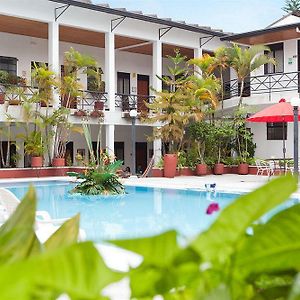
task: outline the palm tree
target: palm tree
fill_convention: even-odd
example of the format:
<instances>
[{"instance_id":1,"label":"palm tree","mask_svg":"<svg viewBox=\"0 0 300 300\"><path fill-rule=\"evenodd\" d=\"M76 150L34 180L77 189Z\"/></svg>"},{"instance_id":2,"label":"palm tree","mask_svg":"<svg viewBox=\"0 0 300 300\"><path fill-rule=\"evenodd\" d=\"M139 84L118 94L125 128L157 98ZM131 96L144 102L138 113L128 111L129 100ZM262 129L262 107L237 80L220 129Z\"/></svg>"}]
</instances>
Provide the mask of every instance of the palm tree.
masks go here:
<instances>
[{"instance_id":1,"label":"palm tree","mask_svg":"<svg viewBox=\"0 0 300 300\"><path fill-rule=\"evenodd\" d=\"M162 125L154 132L154 136L161 139L165 142L169 144L169 153L175 153L181 149L185 129L190 121L198 121L202 119L206 107L216 107L217 103L217 97L216 95L219 90L219 81L212 75L201 77L193 75L189 75L189 69L185 58L177 51L174 57L169 57L173 67L168 68L170 76L166 76L161 79L165 85L170 87L168 92L165 90L161 92L156 91L156 97L153 103L150 104L146 103L147 107L151 110L151 114L143 121L150 123L159 123Z\"/></svg>"},{"instance_id":2,"label":"palm tree","mask_svg":"<svg viewBox=\"0 0 300 300\"><path fill-rule=\"evenodd\" d=\"M269 57L264 53L270 51L270 49L263 45L255 45L248 48L242 48L236 44L232 45L234 46L226 49L226 51L229 63L229 66L233 68L236 73L238 80L240 84L240 91L238 107L242 106L242 102L244 87L245 79L254 71L265 64L277 64L274 58Z\"/></svg>"},{"instance_id":3,"label":"palm tree","mask_svg":"<svg viewBox=\"0 0 300 300\"><path fill-rule=\"evenodd\" d=\"M282 10L288 13L292 13L296 11L300 10L300 0L286 0L285 3L284 8L283 6Z\"/></svg>"}]
</instances>

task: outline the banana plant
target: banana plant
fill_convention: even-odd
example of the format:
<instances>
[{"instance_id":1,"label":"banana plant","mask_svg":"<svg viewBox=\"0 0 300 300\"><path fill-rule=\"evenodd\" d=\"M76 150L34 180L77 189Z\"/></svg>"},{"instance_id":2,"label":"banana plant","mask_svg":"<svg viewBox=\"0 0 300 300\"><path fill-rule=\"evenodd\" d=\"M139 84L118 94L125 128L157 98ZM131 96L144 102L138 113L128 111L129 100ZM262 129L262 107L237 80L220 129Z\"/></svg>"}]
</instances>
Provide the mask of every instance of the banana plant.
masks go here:
<instances>
[{"instance_id":1,"label":"banana plant","mask_svg":"<svg viewBox=\"0 0 300 300\"><path fill-rule=\"evenodd\" d=\"M35 214L37 202L35 190L31 187L11 217L0 228L0 299L4 300L15 299L25 300L36 299L44 300L57 299L62 294L67 295L71 299L77 300L81 299L90 300L96 300L105 299L101 294L102 289L112 282L117 281L121 275L108 269L94 245L90 242L84 242L78 243L79 221L78 215L68 220L43 244L40 243L34 231L35 225Z\"/></svg>"},{"instance_id":2,"label":"banana plant","mask_svg":"<svg viewBox=\"0 0 300 300\"><path fill-rule=\"evenodd\" d=\"M274 180L253 192L242 196L222 211L211 227L190 242L181 238L178 244L179 236L174 230L152 237L124 240L110 241L110 243L141 255L144 259L139 266L131 269L127 275L130 279L131 295L132 299L151 299L159 294L165 299L174 299L234 300L243 299L248 300L300 299L300 284L299 280L300 262L300 203L278 212L277 206L285 202L297 188L297 180L289 175ZM267 213L273 215L264 224L260 219Z\"/></svg>"}]
</instances>

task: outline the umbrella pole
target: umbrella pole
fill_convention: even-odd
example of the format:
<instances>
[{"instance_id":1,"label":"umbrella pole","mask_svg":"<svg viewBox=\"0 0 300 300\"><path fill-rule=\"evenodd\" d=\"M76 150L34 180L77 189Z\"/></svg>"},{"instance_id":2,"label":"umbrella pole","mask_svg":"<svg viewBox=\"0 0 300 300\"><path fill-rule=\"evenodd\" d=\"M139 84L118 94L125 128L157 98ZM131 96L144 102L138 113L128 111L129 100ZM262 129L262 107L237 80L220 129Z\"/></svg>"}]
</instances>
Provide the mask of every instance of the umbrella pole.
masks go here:
<instances>
[{"instance_id":1,"label":"umbrella pole","mask_svg":"<svg viewBox=\"0 0 300 300\"><path fill-rule=\"evenodd\" d=\"M286 152L285 133L284 127L285 123L283 122L282 121L282 126L283 142L283 153L284 169L284 175L286 172Z\"/></svg>"}]
</instances>

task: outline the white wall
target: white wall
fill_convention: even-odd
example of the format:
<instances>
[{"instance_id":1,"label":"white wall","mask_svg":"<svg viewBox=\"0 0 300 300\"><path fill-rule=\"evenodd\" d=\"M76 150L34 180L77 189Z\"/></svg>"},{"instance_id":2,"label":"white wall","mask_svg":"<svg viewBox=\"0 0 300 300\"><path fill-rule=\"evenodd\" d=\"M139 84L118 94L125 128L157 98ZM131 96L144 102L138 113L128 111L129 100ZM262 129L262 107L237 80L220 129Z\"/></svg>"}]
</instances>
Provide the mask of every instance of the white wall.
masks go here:
<instances>
[{"instance_id":1,"label":"white wall","mask_svg":"<svg viewBox=\"0 0 300 300\"><path fill-rule=\"evenodd\" d=\"M256 157L264 159L265 158L283 158L283 144L282 140L277 140L275 141L271 140L267 140L267 127L266 123L248 123L248 126L254 134L254 141L257 146L255 154ZM293 123L288 123L287 133L286 150L286 158L293 158Z\"/></svg>"}]
</instances>

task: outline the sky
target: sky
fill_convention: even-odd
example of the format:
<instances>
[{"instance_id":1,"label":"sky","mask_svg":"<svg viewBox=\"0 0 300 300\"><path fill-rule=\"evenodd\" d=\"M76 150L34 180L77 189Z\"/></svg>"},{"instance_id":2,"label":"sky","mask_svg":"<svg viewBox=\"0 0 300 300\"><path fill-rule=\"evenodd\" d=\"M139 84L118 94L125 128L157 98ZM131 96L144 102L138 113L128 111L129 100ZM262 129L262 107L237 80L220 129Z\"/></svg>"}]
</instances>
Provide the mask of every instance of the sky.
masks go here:
<instances>
[{"instance_id":1,"label":"sky","mask_svg":"<svg viewBox=\"0 0 300 300\"><path fill-rule=\"evenodd\" d=\"M114 8L125 8L129 10L139 10L149 14L156 14L160 17L170 17L175 20L182 20L188 23L197 23L203 26L209 26L218 29L223 29L224 31L237 33L265 28L275 20L281 18L285 13L281 10L285 0L184 0L98 0L94 0L95 3L107 3Z\"/></svg>"}]
</instances>

